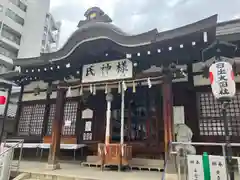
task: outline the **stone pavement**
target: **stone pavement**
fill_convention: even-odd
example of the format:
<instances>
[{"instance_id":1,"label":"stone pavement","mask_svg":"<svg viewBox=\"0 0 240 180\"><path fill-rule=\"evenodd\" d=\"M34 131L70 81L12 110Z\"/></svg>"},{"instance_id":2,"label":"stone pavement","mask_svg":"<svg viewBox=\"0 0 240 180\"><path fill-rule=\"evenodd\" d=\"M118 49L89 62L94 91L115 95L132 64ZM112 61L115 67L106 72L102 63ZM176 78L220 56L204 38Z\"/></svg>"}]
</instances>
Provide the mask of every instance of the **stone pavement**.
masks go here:
<instances>
[{"instance_id":1,"label":"stone pavement","mask_svg":"<svg viewBox=\"0 0 240 180\"><path fill-rule=\"evenodd\" d=\"M161 180L162 176L162 172L147 172L149 171L144 172L140 171L127 172L107 171L101 171L101 170L97 168L93 168L85 167L80 166L80 163L75 162L75 164L73 163L61 163L61 169L52 171L53 170L47 170L46 167L46 162L28 161L21 161L20 168L19 172L26 172L35 174L54 175L64 177L75 178L79 179L104 180L110 180L114 179L115 180L147 180L145 179L154 180ZM176 180L172 178L168 180Z\"/></svg>"}]
</instances>

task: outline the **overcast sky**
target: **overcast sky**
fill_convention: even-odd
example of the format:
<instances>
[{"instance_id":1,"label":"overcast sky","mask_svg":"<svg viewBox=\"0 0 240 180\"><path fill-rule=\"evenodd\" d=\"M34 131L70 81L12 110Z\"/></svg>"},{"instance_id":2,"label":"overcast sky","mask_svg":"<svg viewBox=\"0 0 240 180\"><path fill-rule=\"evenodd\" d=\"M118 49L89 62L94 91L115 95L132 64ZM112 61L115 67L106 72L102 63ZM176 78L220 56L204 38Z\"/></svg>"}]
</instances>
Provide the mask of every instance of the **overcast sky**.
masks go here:
<instances>
[{"instance_id":1,"label":"overcast sky","mask_svg":"<svg viewBox=\"0 0 240 180\"><path fill-rule=\"evenodd\" d=\"M51 12L54 16L56 20L61 20L62 22L61 36L60 45L62 45L76 28L79 21L85 19L83 15L88 8L95 6L99 7L112 18L114 24L116 25L126 32L135 34L149 30L157 27L159 31L167 30L182 26L199 20L218 13L218 20L223 21L240 18L240 0L51 0Z\"/></svg>"}]
</instances>

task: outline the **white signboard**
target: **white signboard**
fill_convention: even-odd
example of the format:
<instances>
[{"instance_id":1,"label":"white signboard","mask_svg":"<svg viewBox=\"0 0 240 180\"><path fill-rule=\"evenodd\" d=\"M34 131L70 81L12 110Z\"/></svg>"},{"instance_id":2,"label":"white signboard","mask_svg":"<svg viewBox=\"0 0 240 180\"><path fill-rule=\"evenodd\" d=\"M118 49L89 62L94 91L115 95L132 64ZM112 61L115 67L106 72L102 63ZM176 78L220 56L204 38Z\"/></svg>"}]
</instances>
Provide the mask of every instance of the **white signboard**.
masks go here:
<instances>
[{"instance_id":1,"label":"white signboard","mask_svg":"<svg viewBox=\"0 0 240 180\"><path fill-rule=\"evenodd\" d=\"M92 140L92 133L83 133L83 140Z\"/></svg>"},{"instance_id":2,"label":"white signboard","mask_svg":"<svg viewBox=\"0 0 240 180\"><path fill-rule=\"evenodd\" d=\"M236 156L232 157L232 159L236 159L237 161L238 168L238 172L240 175L240 157L234 157Z\"/></svg>"},{"instance_id":3,"label":"white signboard","mask_svg":"<svg viewBox=\"0 0 240 180\"><path fill-rule=\"evenodd\" d=\"M91 121L86 121L85 124L85 130L86 132L90 132L91 131L92 123Z\"/></svg>"},{"instance_id":4,"label":"white signboard","mask_svg":"<svg viewBox=\"0 0 240 180\"><path fill-rule=\"evenodd\" d=\"M209 69L209 75L212 91L214 96L218 99L227 98L231 98L235 95L236 91L236 87L234 79L234 76L231 64L227 62L219 62L212 64Z\"/></svg>"},{"instance_id":5,"label":"white signboard","mask_svg":"<svg viewBox=\"0 0 240 180\"><path fill-rule=\"evenodd\" d=\"M173 109L173 114L174 118L173 116L174 124L174 125L177 124L183 124L185 123L185 119L184 106L174 106Z\"/></svg>"},{"instance_id":6,"label":"white signboard","mask_svg":"<svg viewBox=\"0 0 240 180\"><path fill-rule=\"evenodd\" d=\"M89 109L84 109L86 110L82 111L82 119L92 119L93 117L93 110Z\"/></svg>"},{"instance_id":7,"label":"white signboard","mask_svg":"<svg viewBox=\"0 0 240 180\"><path fill-rule=\"evenodd\" d=\"M188 174L188 180L204 180L204 176L203 163L202 156L200 155L187 155Z\"/></svg>"},{"instance_id":8,"label":"white signboard","mask_svg":"<svg viewBox=\"0 0 240 180\"><path fill-rule=\"evenodd\" d=\"M237 157L238 168L238 172L240 175L240 157Z\"/></svg>"},{"instance_id":9,"label":"white signboard","mask_svg":"<svg viewBox=\"0 0 240 180\"><path fill-rule=\"evenodd\" d=\"M211 180L226 180L227 178L226 167L225 158L222 156L217 156L209 155L210 172Z\"/></svg>"},{"instance_id":10,"label":"white signboard","mask_svg":"<svg viewBox=\"0 0 240 180\"><path fill-rule=\"evenodd\" d=\"M82 83L89 83L102 81L115 80L121 79L132 78L133 72L133 65L131 61L127 59L120 59L122 60L110 61L99 63L84 65L82 71Z\"/></svg>"}]
</instances>

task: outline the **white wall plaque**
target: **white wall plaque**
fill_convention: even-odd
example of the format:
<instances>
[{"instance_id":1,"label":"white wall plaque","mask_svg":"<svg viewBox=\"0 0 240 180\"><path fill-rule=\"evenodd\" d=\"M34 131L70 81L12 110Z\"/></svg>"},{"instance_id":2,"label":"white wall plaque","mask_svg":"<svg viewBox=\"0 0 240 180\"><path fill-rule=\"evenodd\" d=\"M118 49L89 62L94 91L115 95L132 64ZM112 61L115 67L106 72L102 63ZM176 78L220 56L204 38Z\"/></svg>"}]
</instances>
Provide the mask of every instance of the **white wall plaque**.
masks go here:
<instances>
[{"instance_id":1,"label":"white wall plaque","mask_svg":"<svg viewBox=\"0 0 240 180\"><path fill-rule=\"evenodd\" d=\"M83 133L83 140L92 140L92 133Z\"/></svg>"},{"instance_id":2,"label":"white wall plaque","mask_svg":"<svg viewBox=\"0 0 240 180\"><path fill-rule=\"evenodd\" d=\"M92 122L90 121L86 121L85 124L85 131L87 132L91 132Z\"/></svg>"},{"instance_id":3,"label":"white wall plaque","mask_svg":"<svg viewBox=\"0 0 240 180\"><path fill-rule=\"evenodd\" d=\"M209 159L210 169L211 180L225 180L227 179L226 166L225 158L222 156L217 156L209 155Z\"/></svg>"},{"instance_id":4,"label":"white wall plaque","mask_svg":"<svg viewBox=\"0 0 240 180\"><path fill-rule=\"evenodd\" d=\"M89 109L84 109L86 110L82 111L82 119L92 119L93 117L93 110Z\"/></svg>"},{"instance_id":5,"label":"white wall plaque","mask_svg":"<svg viewBox=\"0 0 240 180\"><path fill-rule=\"evenodd\" d=\"M122 60L110 61L99 63L84 65L82 71L82 83L89 83L102 81L113 80L124 79L128 78L132 78L133 72L133 66L131 61L127 59L120 59Z\"/></svg>"},{"instance_id":6,"label":"white wall plaque","mask_svg":"<svg viewBox=\"0 0 240 180\"><path fill-rule=\"evenodd\" d=\"M174 125L177 124L185 124L185 117L184 110L184 106L174 106L173 109L173 114L174 118L173 116L174 124Z\"/></svg>"},{"instance_id":7,"label":"white wall plaque","mask_svg":"<svg viewBox=\"0 0 240 180\"><path fill-rule=\"evenodd\" d=\"M204 178L203 163L202 156L200 155L187 155L188 174L188 180L204 180Z\"/></svg>"}]
</instances>

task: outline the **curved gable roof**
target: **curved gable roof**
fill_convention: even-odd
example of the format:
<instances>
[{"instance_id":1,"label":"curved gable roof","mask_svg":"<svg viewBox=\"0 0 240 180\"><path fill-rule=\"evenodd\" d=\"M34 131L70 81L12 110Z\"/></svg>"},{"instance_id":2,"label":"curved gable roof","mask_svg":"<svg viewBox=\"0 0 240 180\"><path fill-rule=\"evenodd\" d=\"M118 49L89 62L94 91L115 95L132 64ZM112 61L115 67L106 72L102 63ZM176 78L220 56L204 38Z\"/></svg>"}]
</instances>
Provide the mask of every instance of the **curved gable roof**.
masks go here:
<instances>
[{"instance_id":1,"label":"curved gable roof","mask_svg":"<svg viewBox=\"0 0 240 180\"><path fill-rule=\"evenodd\" d=\"M14 65L27 66L31 64L35 66L46 64L50 62L58 60L63 59L73 52L77 47L84 43L100 39L107 39L121 46L128 47L137 47L151 44L151 43L164 41L193 34L199 32L212 28L212 31L216 32L217 15L215 15L197 22L172 30L158 33L157 29L152 30L141 34L135 35L130 35L126 33L114 25L110 23L108 18L104 18L107 16L101 12L100 15L104 15L98 17L94 19L86 19L78 29L73 33L62 47L62 48L55 52L49 53L43 53L40 57L30 58L18 59L14 61ZM90 10L87 15L91 15ZM97 11L95 8L93 12Z\"/></svg>"}]
</instances>

